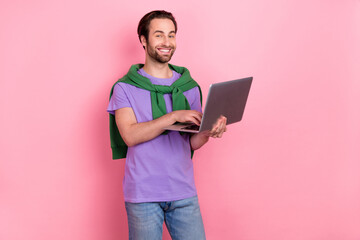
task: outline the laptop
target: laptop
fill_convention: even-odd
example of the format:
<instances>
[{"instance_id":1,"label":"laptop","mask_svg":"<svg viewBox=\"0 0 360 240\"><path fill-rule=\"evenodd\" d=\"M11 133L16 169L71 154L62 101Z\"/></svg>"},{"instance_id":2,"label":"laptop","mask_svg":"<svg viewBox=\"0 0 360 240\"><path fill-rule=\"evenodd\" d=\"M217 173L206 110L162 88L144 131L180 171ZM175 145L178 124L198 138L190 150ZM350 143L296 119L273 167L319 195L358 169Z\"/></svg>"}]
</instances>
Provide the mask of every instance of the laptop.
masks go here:
<instances>
[{"instance_id":1,"label":"laptop","mask_svg":"<svg viewBox=\"0 0 360 240\"><path fill-rule=\"evenodd\" d=\"M227 118L227 125L237 122L241 121L243 115L249 92L252 82L253 77L246 78L223 82L212 84L210 86L206 103L202 119L200 126L190 122L182 123L176 123L163 129L169 130L185 132L196 133L212 129L213 124L215 124L218 118L222 115Z\"/></svg>"}]
</instances>

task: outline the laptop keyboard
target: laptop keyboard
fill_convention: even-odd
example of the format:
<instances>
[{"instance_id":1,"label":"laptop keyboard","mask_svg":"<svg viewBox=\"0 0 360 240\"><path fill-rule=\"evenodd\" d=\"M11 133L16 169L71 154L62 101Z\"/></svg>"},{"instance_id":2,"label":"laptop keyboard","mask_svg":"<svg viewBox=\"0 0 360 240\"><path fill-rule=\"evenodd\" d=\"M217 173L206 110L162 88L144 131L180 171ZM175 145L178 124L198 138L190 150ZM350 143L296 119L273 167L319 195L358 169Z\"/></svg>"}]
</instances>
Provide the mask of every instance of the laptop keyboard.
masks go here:
<instances>
[{"instance_id":1,"label":"laptop keyboard","mask_svg":"<svg viewBox=\"0 0 360 240\"><path fill-rule=\"evenodd\" d=\"M199 130L199 126L194 124L195 125L190 125L182 128L180 129L194 130Z\"/></svg>"}]
</instances>

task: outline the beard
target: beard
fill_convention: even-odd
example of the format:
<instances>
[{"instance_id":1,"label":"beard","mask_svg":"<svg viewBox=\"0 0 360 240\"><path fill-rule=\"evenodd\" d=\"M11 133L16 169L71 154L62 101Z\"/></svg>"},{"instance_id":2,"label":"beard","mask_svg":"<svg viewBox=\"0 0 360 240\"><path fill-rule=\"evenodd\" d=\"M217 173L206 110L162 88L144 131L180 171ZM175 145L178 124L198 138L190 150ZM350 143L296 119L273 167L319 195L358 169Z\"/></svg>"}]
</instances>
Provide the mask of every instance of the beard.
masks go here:
<instances>
[{"instance_id":1,"label":"beard","mask_svg":"<svg viewBox=\"0 0 360 240\"><path fill-rule=\"evenodd\" d=\"M155 60L160 63L168 63L171 59L175 51L175 48L172 46L168 47L168 46L165 48L170 48L171 50L169 55L161 55L155 50L160 46L158 46L154 48L150 47L147 48L147 52L149 56ZM161 47L163 47L162 45Z\"/></svg>"}]
</instances>

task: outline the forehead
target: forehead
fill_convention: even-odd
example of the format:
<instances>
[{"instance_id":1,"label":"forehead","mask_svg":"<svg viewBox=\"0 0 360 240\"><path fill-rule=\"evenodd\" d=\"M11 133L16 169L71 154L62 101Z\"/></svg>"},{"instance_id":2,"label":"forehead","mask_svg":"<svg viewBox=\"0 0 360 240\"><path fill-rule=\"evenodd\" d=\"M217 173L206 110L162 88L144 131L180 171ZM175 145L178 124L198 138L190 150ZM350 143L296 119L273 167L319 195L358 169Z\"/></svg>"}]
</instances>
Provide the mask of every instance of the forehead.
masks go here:
<instances>
[{"instance_id":1,"label":"forehead","mask_svg":"<svg viewBox=\"0 0 360 240\"><path fill-rule=\"evenodd\" d=\"M160 31L167 32L175 31L175 26L171 19L164 18L156 18L152 20L151 21L149 27L150 33L152 33L156 31Z\"/></svg>"}]
</instances>

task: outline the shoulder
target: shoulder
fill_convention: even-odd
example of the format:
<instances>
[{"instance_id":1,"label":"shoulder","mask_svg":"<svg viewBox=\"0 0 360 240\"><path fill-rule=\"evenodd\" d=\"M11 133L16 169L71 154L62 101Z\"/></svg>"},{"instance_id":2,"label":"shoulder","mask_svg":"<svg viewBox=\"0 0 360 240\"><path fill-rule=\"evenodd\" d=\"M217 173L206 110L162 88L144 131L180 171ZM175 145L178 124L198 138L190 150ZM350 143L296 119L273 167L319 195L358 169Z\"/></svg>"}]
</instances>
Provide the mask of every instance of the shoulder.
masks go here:
<instances>
[{"instance_id":1,"label":"shoulder","mask_svg":"<svg viewBox=\"0 0 360 240\"><path fill-rule=\"evenodd\" d=\"M171 64L169 64L170 69L171 69L182 75L189 76L190 78L190 73L188 69L185 67L175 65Z\"/></svg>"},{"instance_id":2,"label":"shoulder","mask_svg":"<svg viewBox=\"0 0 360 240\"><path fill-rule=\"evenodd\" d=\"M119 81L121 82L116 82L113 87L113 94L119 95L120 94L124 95L123 94L127 95L132 94L130 95L138 94L140 92L145 91L137 87L132 85L125 82L123 82Z\"/></svg>"},{"instance_id":3,"label":"shoulder","mask_svg":"<svg viewBox=\"0 0 360 240\"><path fill-rule=\"evenodd\" d=\"M127 86L129 86L131 85L126 83L130 80L129 78L126 73L126 75L125 75L121 78L116 81L113 85L111 89L111 93L110 96L115 92L119 91L123 90L121 91L126 91Z\"/></svg>"}]
</instances>

